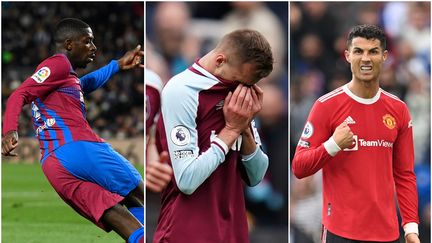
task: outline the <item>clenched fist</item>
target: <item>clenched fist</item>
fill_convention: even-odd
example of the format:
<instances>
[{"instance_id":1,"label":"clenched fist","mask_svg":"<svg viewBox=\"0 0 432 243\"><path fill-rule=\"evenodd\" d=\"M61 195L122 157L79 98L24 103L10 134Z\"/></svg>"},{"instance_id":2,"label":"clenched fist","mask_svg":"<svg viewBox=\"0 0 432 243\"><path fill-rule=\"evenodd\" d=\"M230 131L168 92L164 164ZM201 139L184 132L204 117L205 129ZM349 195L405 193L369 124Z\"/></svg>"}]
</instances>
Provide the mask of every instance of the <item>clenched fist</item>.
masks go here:
<instances>
[{"instance_id":1,"label":"clenched fist","mask_svg":"<svg viewBox=\"0 0 432 243\"><path fill-rule=\"evenodd\" d=\"M354 135L350 128L345 121L337 127L336 128L333 134L333 138L336 143L342 150L346 148L352 147L355 141L354 140Z\"/></svg>"}]
</instances>

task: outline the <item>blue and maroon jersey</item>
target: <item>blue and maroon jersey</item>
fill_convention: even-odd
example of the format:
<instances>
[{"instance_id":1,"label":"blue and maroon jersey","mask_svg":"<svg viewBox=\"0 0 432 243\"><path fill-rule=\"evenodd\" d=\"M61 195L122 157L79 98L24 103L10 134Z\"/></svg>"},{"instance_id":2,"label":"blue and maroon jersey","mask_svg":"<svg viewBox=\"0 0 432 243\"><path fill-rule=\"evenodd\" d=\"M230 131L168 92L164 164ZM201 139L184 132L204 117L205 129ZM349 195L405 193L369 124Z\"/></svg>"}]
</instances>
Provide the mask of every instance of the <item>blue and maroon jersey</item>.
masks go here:
<instances>
[{"instance_id":1,"label":"blue and maroon jersey","mask_svg":"<svg viewBox=\"0 0 432 243\"><path fill-rule=\"evenodd\" d=\"M13 130L17 130L19 117L23 105L31 103L31 107L33 116L33 120L36 136L39 140L42 157L41 162L51 152L61 146L68 143L79 140L99 142L105 141L94 133L86 119L86 110L84 102L84 94L90 92L104 84L113 73L118 71L118 64L113 61L102 69L109 72L97 72L84 76L81 81L77 76L66 56L62 54L56 54L44 60L36 69L35 73L24 81L11 95L7 102L3 127L3 135ZM100 82L92 82L98 80Z\"/></svg>"}]
</instances>

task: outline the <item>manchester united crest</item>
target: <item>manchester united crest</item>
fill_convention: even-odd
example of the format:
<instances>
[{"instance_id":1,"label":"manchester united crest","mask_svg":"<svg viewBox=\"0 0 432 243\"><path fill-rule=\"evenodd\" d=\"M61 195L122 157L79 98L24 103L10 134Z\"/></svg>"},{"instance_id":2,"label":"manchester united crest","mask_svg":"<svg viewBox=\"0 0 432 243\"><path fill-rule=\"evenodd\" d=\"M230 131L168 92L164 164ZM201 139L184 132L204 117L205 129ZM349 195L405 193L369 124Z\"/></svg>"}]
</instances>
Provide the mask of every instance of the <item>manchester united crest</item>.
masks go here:
<instances>
[{"instance_id":1,"label":"manchester united crest","mask_svg":"<svg viewBox=\"0 0 432 243\"><path fill-rule=\"evenodd\" d=\"M383 122L386 127L390 129L391 129L395 128L396 124L396 121L394 117L389 114L387 114L383 116Z\"/></svg>"}]
</instances>

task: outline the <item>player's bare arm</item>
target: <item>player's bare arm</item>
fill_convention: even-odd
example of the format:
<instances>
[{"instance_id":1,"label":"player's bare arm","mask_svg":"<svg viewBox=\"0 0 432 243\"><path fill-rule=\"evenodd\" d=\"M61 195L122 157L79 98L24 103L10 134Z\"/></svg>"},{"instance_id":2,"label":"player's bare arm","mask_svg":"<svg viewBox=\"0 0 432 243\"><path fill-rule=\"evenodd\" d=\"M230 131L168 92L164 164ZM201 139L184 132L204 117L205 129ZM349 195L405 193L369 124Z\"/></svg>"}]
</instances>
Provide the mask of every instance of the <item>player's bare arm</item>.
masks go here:
<instances>
[{"instance_id":1,"label":"player's bare arm","mask_svg":"<svg viewBox=\"0 0 432 243\"><path fill-rule=\"evenodd\" d=\"M18 155L14 152L13 151L18 145L18 135L17 131L9 131L2 139L2 155L7 156L16 156Z\"/></svg>"},{"instance_id":2,"label":"player's bare arm","mask_svg":"<svg viewBox=\"0 0 432 243\"><path fill-rule=\"evenodd\" d=\"M225 104L223 110L225 121L225 127L221 131L218 136L228 147L231 147L234 142L238 137L249 125L250 121L254 115L252 107L253 107L253 101L251 91L251 89L241 84L239 84L234 92L228 94L225 100Z\"/></svg>"},{"instance_id":3,"label":"player's bare arm","mask_svg":"<svg viewBox=\"0 0 432 243\"><path fill-rule=\"evenodd\" d=\"M249 155L253 153L256 149L256 145L254 137L252 132L250 128L247 128L242 134L242 142L241 149L240 151L242 155Z\"/></svg>"},{"instance_id":4,"label":"player's bare arm","mask_svg":"<svg viewBox=\"0 0 432 243\"><path fill-rule=\"evenodd\" d=\"M151 160L147 161L146 168L146 188L154 192L161 192L166 186L170 181L173 174L172 168L165 162L168 160L169 156L167 151L163 151L160 155L159 161Z\"/></svg>"},{"instance_id":5,"label":"player's bare arm","mask_svg":"<svg viewBox=\"0 0 432 243\"><path fill-rule=\"evenodd\" d=\"M127 52L124 56L117 60L120 70L126 70L134 68L138 66L142 68L144 68L144 65L140 63L144 56L144 51L141 50L141 45L137 45L137 47L136 48L132 50Z\"/></svg>"},{"instance_id":6,"label":"player's bare arm","mask_svg":"<svg viewBox=\"0 0 432 243\"><path fill-rule=\"evenodd\" d=\"M337 127L336 128L333 134L333 138L338 146L342 149L348 148L352 146L354 142L353 133L350 128L345 121Z\"/></svg>"},{"instance_id":7,"label":"player's bare arm","mask_svg":"<svg viewBox=\"0 0 432 243\"><path fill-rule=\"evenodd\" d=\"M420 243L420 240L418 235L414 233L409 233L411 234L406 235L405 240L406 243Z\"/></svg>"}]
</instances>

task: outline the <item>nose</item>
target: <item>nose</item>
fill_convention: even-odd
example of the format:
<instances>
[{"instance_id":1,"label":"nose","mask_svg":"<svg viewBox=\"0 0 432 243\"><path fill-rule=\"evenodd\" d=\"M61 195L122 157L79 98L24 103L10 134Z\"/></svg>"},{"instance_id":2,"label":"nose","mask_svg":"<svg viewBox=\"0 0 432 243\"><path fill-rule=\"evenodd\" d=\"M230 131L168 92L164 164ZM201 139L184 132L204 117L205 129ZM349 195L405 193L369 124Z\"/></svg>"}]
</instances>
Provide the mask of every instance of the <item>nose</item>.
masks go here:
<instances>
[{"instance_id":1,"label":"nose","mask_svg":"<svg viewBox=\"0 0 432 243\"><path fill-rule=\"evenodd\" d=\"M365 61L370 61L370 57L369 57L368 53L365 52L365 54L364 52L361 58L361 60L367 62Z\"/></svg>"},{"instance_id":2,"label":"nose","mask_svg":"<svg viewBox=\"0 0 432 243\"><path fill-rule=\"evenodd\" d=\"M92 42L91 50L95 52L97 51L97 48L95 44L93 43Z\"/></svg>"}]
</instances>

